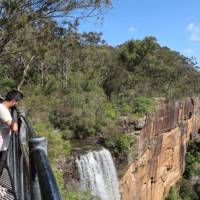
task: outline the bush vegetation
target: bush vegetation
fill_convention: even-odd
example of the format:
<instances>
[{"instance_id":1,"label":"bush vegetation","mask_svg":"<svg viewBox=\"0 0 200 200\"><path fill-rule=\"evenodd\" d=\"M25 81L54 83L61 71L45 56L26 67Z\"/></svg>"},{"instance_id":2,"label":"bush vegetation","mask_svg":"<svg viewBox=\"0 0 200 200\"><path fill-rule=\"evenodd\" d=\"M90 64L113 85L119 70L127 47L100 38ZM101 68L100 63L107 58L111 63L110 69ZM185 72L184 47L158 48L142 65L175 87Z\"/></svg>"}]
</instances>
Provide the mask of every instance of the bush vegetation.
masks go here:
<instances>
[{"instance_id":1,"label":"bush vegetation","mask_svg":"<svg viewBox=\"0 0 200 200\"><path fill-rule=\"evenodd\" d=\"M188 145L188 151L186 155L186 168L184 174L184 178L189 179L193 176L199 175L200 173L200 150L199 143L198 143L195 141L191 140Z\"/></svg>"},{"instance_id":2,"label":"bush vegetation","mask_svg":"<svg viewBox=\"0 0 200 200\"><path fill-rule=\"evenodd\" d=\"M165 198L165 200L182 200L181 197L180 198L178 191L177 193L177 189L173 186L172 188L171 186L168 197Z\"/></svg>"},{"instance_id":3,"label":"bush vegetation","mask_svg":"<svg viewBox=\"0 0 200 200\"><path fill-rule=\"evenodd\" d=\"M186 166L185 171L181 180L180 183L176 184L178 185L180 189L177 191L178 190L174 187L172 187L168 196L166 199L167 200L197 200L200 198L198 195L197 191L195 191L195 188L191 181L192 176L199 176L200 172L200 150L199 143L194 140L190 140L189 144L188 145L188 150L186 156Z\"/></svg>"}]
</instances>

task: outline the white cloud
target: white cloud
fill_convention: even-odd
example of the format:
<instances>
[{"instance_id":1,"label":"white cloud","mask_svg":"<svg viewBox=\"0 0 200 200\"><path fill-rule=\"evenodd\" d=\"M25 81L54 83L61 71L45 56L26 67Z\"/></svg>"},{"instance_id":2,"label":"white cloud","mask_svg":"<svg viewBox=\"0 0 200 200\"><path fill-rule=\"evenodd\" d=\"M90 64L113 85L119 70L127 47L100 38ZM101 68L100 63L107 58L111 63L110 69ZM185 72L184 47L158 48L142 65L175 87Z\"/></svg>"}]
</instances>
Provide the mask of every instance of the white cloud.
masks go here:
<instances>
[{"instance_id":1,"label":"white cloud","mask_svg":"<svg viewBox=\"0 0 200 200\"><path fill-rule=\"evenodd\" d=\"M188 25L187 30L191 33L190 40L193 41L200 41L200 26L195 24L196 23L192 22Z\"/></svg>"},{"instance_id":2,"label":"white cloud","mask_svg":"<svg viewBox=\"0 0 200 200\"><path fill-rule=\"evenodd\" d=\"M132 33L136 32L136 31L135 27L131 26L130 28L129 26L129 32L134 32Z\"/></svg>"},{"instance_id":3,"label":"white cloud","mask_svg":"<svg viewBox=\"0 0 200 200\"><path fill-rule=\"evenodd\" d=\"M188 48L184 50L184 53L188 55L190 55L190 56L195 54L194 50L190 48Z\"/></svg>"}]
</instances>

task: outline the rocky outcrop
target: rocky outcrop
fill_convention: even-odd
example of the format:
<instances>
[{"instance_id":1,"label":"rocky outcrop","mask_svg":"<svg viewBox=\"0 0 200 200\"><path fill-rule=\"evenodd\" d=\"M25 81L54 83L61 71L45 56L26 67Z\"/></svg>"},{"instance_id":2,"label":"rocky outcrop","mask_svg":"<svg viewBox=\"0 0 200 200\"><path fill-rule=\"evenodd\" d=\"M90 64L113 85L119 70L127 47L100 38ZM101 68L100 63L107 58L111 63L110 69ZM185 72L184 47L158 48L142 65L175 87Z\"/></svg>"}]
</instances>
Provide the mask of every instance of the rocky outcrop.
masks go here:
<instances>
[{"instance_id":1,"label":"rocky outcrop","mask_svg":"<svg viewBox=\"0 0 200 200\"><path fill-rule=\"evenodd\" d=\"M68 157L63 167L63 172L64 184L66 188L76 189L78 186L79 177L78 172L77 166L75 161L76 159L76 155L70 155L72 156Z\"/></svg>"},{"instance_id":2,"label":"rocky outcrop","mask_svg":"<svg viewBox=\"0 0 200 200\"><path fill-rule=\"evenodd\" d=\"M123 116L119 118L119 122L122 128L122 130L120 131L128 133L134 132L135 133L137 131L142 129L143 128L144 128L146 120L146 114L145 116L141 118L135 119L131 116Z\"/></svg>"},{"instance_id":3,"label":"rocky outcrop","mask_svg":"<svg viewBox=\"0 0 200 200\"><path fill-rule=\"evenodd\" d=\"M158 107L156 113L152 115L148 114L146 118L145 124L139 135L139 141L136 149L132 149L137 153L133 153L136 157L124 175L121 180L121 190L122 200L163 200L165 196L168 192L171 186L175 184L181 177L184 171L185 155L188 141L192 132L198 132L200 125L199 105L197 98L186 98L186 99L167 104L162 101L158 102Z\"/></svg>"}]
</instances>

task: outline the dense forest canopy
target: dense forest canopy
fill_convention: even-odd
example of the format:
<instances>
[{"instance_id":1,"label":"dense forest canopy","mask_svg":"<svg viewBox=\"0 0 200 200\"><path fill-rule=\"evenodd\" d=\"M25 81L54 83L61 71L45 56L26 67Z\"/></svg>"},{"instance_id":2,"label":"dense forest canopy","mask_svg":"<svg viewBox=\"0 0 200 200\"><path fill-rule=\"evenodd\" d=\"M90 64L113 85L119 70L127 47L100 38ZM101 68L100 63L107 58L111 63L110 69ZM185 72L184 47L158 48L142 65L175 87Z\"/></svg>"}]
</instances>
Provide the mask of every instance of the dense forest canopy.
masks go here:
<instances>
[{"instance_id":1,"label":"dense forest canopy","mask_svg":"<svg viewBox=\"0 0 200 200\"><path fill-rule=\"evenodd\" d=\"M107 9L112 4L108 1L98 1L82 0L78 1L70 0L51 1L47 0L2 0L0 3L0 48L0 61L4 67L10 66L6 71L6 75L10 82L10 85L13 79L15 80L14 86L18 85L19 87L23 84L26 73L30 68L30 74L36 72L36 73L41 72L42 76L46 76L45 71L52 71L50 66L54 65L53 62L55 62L59 65L55 59L50 64L46 59L55 53L49 49L55 50L56 48L60 50L57 54L57 59L60 52L61 52L65 55L70 47L70 52L72 49L76 42L76 34L73 33L78 25L79 18L89 17L94 15L101 16L101 13ZM68 28L59 27L55 19L57 17L63 17ZM62 66L63 73L67 61L67 57L64 61L60 55L61 58L59 62ZM12 74L14 70L16 73ZM7 73L9 70L10 74Z\"/></svg>"},{"instance_id":2,"label":"dense forest canopy","mask_svg":"<svg viewBox=\"0 0 200 200\"><path fill-rule=\"evenodd\" d=\"M0 3L0 39L1 85L1 89L5 91L6 87L17 87L23 90L23 86L30 84L40 86L44 89L50 85L59 85L58 89L64 89L71 91L70 87L76 87L70 83L70 77L76 74L85 79L79 89L85 90L90 84L92 88L95 85L101 88L109 98L118 94L129 95L128 92L134 95L161 96L166 95L171 97L180 96L193 95L198 93L198 89L199 74L193 61L166 47L161 47L154 37L147 37L142 40L131 40L115 48L105 45L105 41L101 39L101 34L93 32L78 34L78 19L95 15L100 16L112 3L108 1L87 1L60 0L56 1L42 0L2 0ZM59 16L66 17L68 26L59 26L55 18ZM93 80L93 84L89 83Z\"/></svg>"},{"instance_id":3,"label":"dense forest canopy","mask_svg":"<svg viewBox=\"0 0 200 200\"><path fill-rule=\"evenodd\" d=\"M122 135L118 127L117 118L122 115L132 114L137 116L154 110L154 97L164 97L169 100L199 94L200 74L194 61L167 47L161 47L154 37L150 36L140 40L130 40L116 47L109 46L102 38L102 34L94 32L78 33L79 22L86 17L101 17L104 12L111 7L111 1L105 0L0 0L0 93L5 94L10 88L19 88L25 95L24 105L37 131L49 138L49 154L52 164L57 155L61 152L70 152L70 139L75 138L83 139L93 135L105 138L105 145L112 150L115 154L127 152L131 144L127 134ZM63 25L57 24L57 17L64 19Z\"/></svg>"}]
</instances>

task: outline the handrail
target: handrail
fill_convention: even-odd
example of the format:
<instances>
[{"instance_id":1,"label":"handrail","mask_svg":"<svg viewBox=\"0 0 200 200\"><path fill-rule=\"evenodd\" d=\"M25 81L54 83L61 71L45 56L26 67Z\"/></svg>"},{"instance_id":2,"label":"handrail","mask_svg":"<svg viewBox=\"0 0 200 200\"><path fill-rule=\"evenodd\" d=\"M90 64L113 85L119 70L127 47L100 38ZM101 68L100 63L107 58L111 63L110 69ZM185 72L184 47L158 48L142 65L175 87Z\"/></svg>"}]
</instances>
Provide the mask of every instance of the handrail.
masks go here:
<instances>
[{"instance_id":1,"label":"handrail","mask_svg":"<svg viewBox=\"0 0 200 200\"><path fill-rule=\"evenodd\" d=\"M33 186L37 185L38 184L34 182L35 178L35 172L36 172L38 176L41 194L42 199L47 200L60 200L61 198L59 191L56 184L55 179L54 177L48 161L47 160L47 152L46 154L47 148L47 142L45 138L32 138L29 143L30 149L30 156L31 172L32 182ZM33 194L34 200L38 200L38 198L36 194L38 191L34 187Z\"/></svg>"},{"instance_id":2,"label":"handrail","mask_svg":"<svg viewBox=\"0 0 200 200\"><path fill-rule=\"evenodd\" d=\"M61 200L61 198L54 176L50 165L48 161L47 154L47 139L38 137L35 131L32 127L27 118L18 110L13 110L13 118L19 122L20 126L20 130L18 135L12 134L11 141L8 150L6 165L8 168L9 176L11 181L14 194L16 200Z\"/></svg>"}]
</instances>

